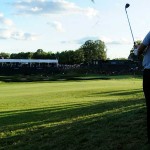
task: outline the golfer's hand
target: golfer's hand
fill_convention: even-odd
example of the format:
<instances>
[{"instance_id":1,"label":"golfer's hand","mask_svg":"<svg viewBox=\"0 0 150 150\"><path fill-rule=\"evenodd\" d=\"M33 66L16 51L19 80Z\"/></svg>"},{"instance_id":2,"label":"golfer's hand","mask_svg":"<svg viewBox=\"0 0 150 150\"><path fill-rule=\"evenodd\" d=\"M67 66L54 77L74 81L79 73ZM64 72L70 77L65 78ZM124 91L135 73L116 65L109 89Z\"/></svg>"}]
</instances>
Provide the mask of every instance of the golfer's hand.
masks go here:
<instances>
[{"instance_id":1,"label":"golfer's hand","mask_svg":"<svg viewBox=\"0 0 150 150\"><path fill-rule=\"evenodd\" d=\"M136 48L134 48L134 55L137 56L138 54L138 49Z\"/></svg>"},{"instance_id":2,"label":"golfer's hand","mask_svg":"<svg viewBox=\"0 0 150 150\"><path fill-rule=\"evenodd\" d=\"M139 45L137 44L135 44L134 47L134 49L138 49Z\"/></svg>"},{"instance_id":3,"label":"golfer's hand","mask_svg":"<svg viewBox=\"0 0 150 150\"><path fill-rule=\"evenodd\" d=\"M137 56L138 55L138 51L139 45L135 44L134 47L134 55Z\"/></svg>"}]
</instances>

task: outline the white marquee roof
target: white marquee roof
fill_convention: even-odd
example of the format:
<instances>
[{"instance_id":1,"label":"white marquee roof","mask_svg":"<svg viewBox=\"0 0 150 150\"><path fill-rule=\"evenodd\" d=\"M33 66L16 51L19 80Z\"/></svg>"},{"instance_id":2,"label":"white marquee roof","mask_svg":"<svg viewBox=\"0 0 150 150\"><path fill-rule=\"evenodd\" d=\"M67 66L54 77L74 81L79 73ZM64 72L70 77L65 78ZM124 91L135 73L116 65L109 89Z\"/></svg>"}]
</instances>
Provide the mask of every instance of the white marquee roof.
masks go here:
<instances>
[{"instance_id":1,"label":"white marquee roof","mask_svg":"<svg viewBox=\"0 0 150 150\"><path fill-rule=\"evenodd\" d=\"M56 59L57 60L47 59L0 59L0 63L54 63L58 64L58 60Z\"/></svg>"}]
</instances>

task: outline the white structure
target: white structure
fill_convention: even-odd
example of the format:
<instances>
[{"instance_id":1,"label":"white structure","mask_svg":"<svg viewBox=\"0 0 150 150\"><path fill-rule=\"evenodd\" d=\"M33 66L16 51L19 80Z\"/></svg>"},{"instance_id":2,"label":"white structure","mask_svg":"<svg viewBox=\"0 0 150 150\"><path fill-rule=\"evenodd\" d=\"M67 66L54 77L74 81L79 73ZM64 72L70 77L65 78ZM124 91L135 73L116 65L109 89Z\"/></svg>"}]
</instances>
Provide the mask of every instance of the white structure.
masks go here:
<instances>
[{"instance_id":1,"label":"white structure","mask_svg":"<svg viewBox=\"0 0 150 150\"><path fill-rule=\"evenodd\" d=\"M56 59L57 60L43 59L0 59L0 63L3 67L4 64L11 64L11 65L15 64L24 65L22 64L32 66L32 64L38 64L39 67L41 64L47 64L47 66L51 65L52 64L58 66L58 60Z\"/></svg>"}]
</instances>

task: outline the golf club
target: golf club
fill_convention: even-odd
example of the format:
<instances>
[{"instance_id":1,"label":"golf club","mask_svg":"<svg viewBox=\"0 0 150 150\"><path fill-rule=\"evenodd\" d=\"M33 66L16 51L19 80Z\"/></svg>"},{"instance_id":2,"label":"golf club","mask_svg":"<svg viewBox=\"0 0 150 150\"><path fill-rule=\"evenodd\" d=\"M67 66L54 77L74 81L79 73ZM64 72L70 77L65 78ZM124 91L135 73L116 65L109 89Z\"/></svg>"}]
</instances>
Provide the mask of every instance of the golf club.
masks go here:
<instances>
[{"instance_id":1,"label":"golf club","mask_svg":"<svg viewBox=\"0 0 150 150\"><path fill-rule=\"evenodd\" d=\"M127 8L131 5L127 3L125 6L125 9L128 21L131 33L134 45L135 45L135 42L132 30L130 22L127 11Z\"/></svg>"}]
</instances>

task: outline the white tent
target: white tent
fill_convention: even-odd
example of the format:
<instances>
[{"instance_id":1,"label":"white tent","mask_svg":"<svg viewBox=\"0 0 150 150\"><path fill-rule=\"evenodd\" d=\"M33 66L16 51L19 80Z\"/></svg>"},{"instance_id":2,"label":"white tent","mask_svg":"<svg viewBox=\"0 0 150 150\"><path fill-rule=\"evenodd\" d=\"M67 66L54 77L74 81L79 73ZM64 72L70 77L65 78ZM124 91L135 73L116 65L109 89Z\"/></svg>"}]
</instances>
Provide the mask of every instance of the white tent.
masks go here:
<instances>
[{"instance_id":1,"label":"white tent","mask_svg":"<svg viewBox=\"0 0 150 150\"><path fill-rule=\"evenodd\" d=\"M0 59L0 63L2 67L3 66L6 64L8 67L8 65L12 66L16 65L14 66L18 65L16 66L20 65L19 66L25 65L29 65L31 68L31 66L35 66L35 65L40 67L43 66L44 63L46 66L49 66L53 64L53 65L58 66L58 60L56 59L57 60L53 59Z\"/></svg>"},{"instance_id":2,"label":"white tent","mask_svg":"<svg viewBox=\"0 0 150 150\"><path fill-rule=\"evenodd\" d=\"M58 60L56 59L57 60L43 59L0 59L0 63L51 63L58 64Z\"/></svg>"}]
</instances>

